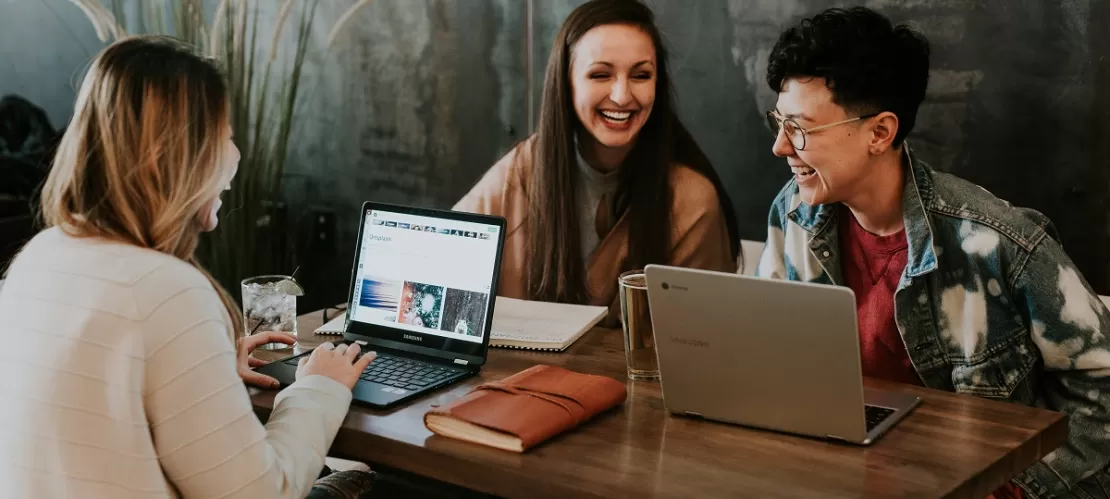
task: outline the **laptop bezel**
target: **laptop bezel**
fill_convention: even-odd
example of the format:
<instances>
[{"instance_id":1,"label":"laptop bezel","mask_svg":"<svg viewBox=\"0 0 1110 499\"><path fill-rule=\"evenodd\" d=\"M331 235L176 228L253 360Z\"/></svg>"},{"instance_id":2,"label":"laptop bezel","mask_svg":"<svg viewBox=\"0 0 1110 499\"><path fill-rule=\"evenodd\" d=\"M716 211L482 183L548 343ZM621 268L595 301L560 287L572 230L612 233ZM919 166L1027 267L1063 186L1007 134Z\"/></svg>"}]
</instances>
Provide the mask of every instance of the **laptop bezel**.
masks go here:
<instances>
[{"instance_id":1,"label":"laptop bezel","mask_svg":"<svg viewBox=\"0 0 1110 499\"><path fill-rule=\"evenodd\" d=\"M469 366L482 366L486 361L488 352L506 234L506 221L503 217L367 201L362 205L349 285L344 337L348 341L365 342L368 346L382 348L445 360L458 365ZM497 245L485 321L482 327L481 343L458 340L391 327L351 320L359 299L355 294L355 285L360 276L358 264L361 254L367 219L374 210L407 215L437 218L446 220L497 226Z\"/></svg>"}]
</instances>

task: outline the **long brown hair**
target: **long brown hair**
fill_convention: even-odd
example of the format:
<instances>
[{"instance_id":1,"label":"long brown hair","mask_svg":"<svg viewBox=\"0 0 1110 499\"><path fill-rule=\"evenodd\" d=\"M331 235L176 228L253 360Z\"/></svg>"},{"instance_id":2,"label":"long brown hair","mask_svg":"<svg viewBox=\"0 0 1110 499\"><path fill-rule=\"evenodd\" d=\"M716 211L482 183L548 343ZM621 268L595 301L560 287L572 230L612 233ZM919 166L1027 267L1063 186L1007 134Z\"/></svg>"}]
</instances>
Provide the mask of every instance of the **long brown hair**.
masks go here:
<instances>
[{"instance_id":1,"label":"long brown hair","mask_svg":"<svg viewBox=\"0 0 1110 499\"><path fill-rule=\"evenodd\" d=\"M41 195L41 210L47 227L57 227L74 237L99 237L159 251L189 262L208 277L218 292L232 322L232 340L242 329L242 319L231 296L197 263L194 254L202 228L198 215L226 184L220 166L229 112L228 87L217 62L199 55L191 46L168 37L143 36L122 39L105 48L94 60L79 90L73 117L62 139Z\"/></svg>"},{"instance_id":2,"label":"long brown hair","mask_svg":"<svg viewBox=\"0 0 1110 499\"><path fill-rule=\"evenodd\" d=\"M533 149L531 171L525 186L528 195L529 237L529 293L532 299L585 304L588 300L585 263L581 254L575 183L577 177L575 135L581 127L573 108L573 94L570 82L571 55L578 40L595 26L615 24L635 26L651 37L656 52L657 66L656 95L652 112L623 163L635 167L620 168L616 200L617 214L626 213L629 225L629 253L623 271L669 260L673 194L668 173L677 163L691 168L714 183L725 219L734 260L739 247L737 225L732 204L715 170L692 136L679 120L673 107L674 95L667 69L667 53L651 9L637 0L593 0L576 8L564 22L555 40L547 65L536 140L531 142Z\"/></svg>"}]
</instances>

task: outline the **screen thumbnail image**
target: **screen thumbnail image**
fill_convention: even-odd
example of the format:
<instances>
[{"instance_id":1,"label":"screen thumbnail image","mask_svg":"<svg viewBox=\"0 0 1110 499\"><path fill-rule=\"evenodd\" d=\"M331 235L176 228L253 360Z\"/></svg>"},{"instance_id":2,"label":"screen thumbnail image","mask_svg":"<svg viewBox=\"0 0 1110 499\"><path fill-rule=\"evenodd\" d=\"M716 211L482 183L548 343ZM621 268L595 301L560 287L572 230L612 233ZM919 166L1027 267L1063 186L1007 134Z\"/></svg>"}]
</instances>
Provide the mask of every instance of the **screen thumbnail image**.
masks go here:
<instances>
[{"instance_id":1,"label":"screen thumbnail image","mask_svg":"<svg viewBox=\"0 0 1110 499\"><path fill-rule=\"evenodd\" d=\"M398 321L405 324L434 329L439 329L440 321L442 315L445 287L406 281L402 293Z\"/></svg>"},{"instance_id":2,"label":"screen thumbnail image","mask_svg":"<svg viewBox=\"0 0 1110 499\"><path fill-rule=\"evenodd\" d=\"M402 289L402 283L399 281L394 281L378 279L371 277L364 277L359 300L359 305L363 307L385 312L390 312L389 317L395 318L398 310L399 301ZM387 317L383 315L382 318Z\"/></svg>"},{"instance_id":3,"label":"screen thumbnail image","mask_svg":"<svg viewBox=\"0 0 1110 499\"><path fill-rule=\"evenodd\" d=\"M451 289L447 289L442 323L440 329L458 334L478 337L482 335L484 325L483 321L487 307L488 294L484 293Z\"/></svg>"}]
</instances>

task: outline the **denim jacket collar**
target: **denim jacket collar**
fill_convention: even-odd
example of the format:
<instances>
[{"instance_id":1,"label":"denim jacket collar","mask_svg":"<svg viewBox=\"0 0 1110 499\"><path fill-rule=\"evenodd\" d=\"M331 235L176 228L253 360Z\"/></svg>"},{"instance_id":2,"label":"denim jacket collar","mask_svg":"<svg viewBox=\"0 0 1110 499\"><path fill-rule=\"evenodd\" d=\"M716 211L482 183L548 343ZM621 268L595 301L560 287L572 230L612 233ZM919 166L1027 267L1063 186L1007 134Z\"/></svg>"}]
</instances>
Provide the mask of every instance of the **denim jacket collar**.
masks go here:
<instances>
[{"instance_id":1,"label":"denim jacket collar","mask_svg":"<svg viewBox=\"0 0 1110 499\"><path fill-rule=\"evenodd\" d=\"M903 190L903 216L908 243L908 261L905 272L906 277L918 277L934 271L938 268L936 253L933 242L933 233L925 207L933 200L933 186L931 177L925 171L923 166L913 161L911 150L907 142L904 147L904 156L903 167L906 172ZM815 237L832 233L826 232L837 228L839 203L813 206L803 202L787 214L788 218Z\"/></svg>"}]
</instances>

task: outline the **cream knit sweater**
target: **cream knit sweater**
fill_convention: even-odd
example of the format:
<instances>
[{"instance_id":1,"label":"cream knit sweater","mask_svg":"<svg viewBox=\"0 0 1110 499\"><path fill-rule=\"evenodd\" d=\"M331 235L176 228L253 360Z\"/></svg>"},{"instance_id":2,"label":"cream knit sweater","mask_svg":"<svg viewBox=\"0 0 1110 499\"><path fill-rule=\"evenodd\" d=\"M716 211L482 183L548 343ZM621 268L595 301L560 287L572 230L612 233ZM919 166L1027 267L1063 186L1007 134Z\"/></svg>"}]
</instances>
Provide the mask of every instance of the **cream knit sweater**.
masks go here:
<instances>
[{"instance_id":1,"label":"cream knit sweater","mask_svg":"<svg viewBox=\"0 0 1110 499\"><path fill-rule=\"evenodd\" d=\"M228 318L211 284L191 265L159 252L97 239L75 239L54 228L38 234L14 261L0 294L0 394L0 488L7 497L90 498L299 498L305 496L322 468L324 457L349 407L352 392L340 383L322 376L308 376L279 393L268 424L263 426L254 415L246 388L236 372L234 348L228 336Z\"/></svg>"}]
</instances>

